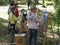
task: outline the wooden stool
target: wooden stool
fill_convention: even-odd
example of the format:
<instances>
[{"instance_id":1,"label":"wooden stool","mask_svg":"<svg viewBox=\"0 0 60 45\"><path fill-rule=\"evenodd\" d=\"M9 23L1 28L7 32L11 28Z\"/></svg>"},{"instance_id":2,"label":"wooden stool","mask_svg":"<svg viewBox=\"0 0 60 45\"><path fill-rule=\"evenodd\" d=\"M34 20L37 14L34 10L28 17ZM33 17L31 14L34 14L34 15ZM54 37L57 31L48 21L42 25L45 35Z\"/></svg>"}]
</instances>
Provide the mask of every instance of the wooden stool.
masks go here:
<instances>
[{"instance_id":1,"label":"wooden stool","mask_svg":"<svg viewBox=\"0 0 60 45\"><path fill-rule=\"evenodd\" d=\"M16 45L25 45L25 35L27 34L15 34L15 37Z\"/></svg>"}]
</instances>

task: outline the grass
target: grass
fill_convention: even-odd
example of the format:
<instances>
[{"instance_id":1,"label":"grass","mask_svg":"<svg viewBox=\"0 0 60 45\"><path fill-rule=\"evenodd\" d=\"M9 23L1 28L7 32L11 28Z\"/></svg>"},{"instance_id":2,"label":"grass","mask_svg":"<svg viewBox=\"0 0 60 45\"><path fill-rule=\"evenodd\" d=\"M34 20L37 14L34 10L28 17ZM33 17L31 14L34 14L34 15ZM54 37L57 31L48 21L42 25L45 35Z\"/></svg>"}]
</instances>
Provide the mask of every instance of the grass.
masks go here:
<instances>
[{"instance_id":1,"label":"grass","mask_svg":"<svg viewBox=\"0 0 60 45\"><path fill-rule=\"evenodd\" d=\"M10 39L8 35L0 35L0 43L3 42L11 42L9 41Z\"/></svg>"},{"instance_id":2,"label":"grass","mask_svg":"<svg viewBox=\"0 0 60 45\"><path fill-rule=\"evenodd\" d=\"M7 30L7 23L8 21L4 19L0 18L0 30ZM5 25L5 23L6 23L6 24Z\"/></svg>"},{"instance_id":3,"label":"grass","mask_svg":"<svg viewBox=\"0 0 60 45\"><path fill-rule=\"evenodd\" d=\"M0 18L0 41L1 43L4 39L5 41L6 34L3 33L6 33L8 31L7 26L7 24L3 24L8 22L8 21L4 19Z\"/></svg>"},{"instance_id":4,"label":"grass","mask_svg":"<svg viewBox=\"0 0 60 45\"><path fill-rule=\"evenodd\" d=\"M47 41L45 45L54 45L54 44L58 45L59 43L59 39L55 40L55 42L53 42L52 38L51 40L47 40ZM38 41L38 45L43 45L43 41L39 42ZM26 45L28 45L28 38L26 38ZM32 45L33 45L33 44L32 43Z\"/></svg>"},{"instance_id":5,"label":"grass","mask_svg":"<svg viewBox=\"0 0 60 45\"><path fill-rule=\"evenodd\" d=\"M0 18L0 31L6 31L4 30L8 31L7 27L8 21L4 19ZM1 34L0 37L0 42L9 42L10 40L8 33L7 35ZM48 40L48 44L45 45L53 45L53 41L52 40ZM28 45L28 38L26 38L26 45ZM56 45L58 45L58 43L59 39L56 39ZM42 42L38 42L38 45L42 45L43 43L44 42L40 43ZM6 23L6 24L5 25L5 23Z\"/></svg>"}]
</instances>

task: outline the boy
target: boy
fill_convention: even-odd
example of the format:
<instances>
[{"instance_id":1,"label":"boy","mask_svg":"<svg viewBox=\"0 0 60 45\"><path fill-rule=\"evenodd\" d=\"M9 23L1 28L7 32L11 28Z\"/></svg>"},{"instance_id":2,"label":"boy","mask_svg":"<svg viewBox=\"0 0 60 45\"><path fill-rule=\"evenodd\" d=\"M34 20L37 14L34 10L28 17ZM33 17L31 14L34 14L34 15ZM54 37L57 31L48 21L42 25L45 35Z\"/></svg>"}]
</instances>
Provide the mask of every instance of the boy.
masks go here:
<instances>
[{"instance_id":1,"label":"boy","mask_svg":"<svg viewBox=\"0 0 60 45\"><path fill-rule=\"evenodd\" d=\"M32 39L34 44L35 45L37 45L37 31L38 27L37 22L38 24L37 15L37 8L36 7L32 7L28 13L27 16L27 21L29 32L29 45L32 45Z\"/></svg>"}]
</instances>

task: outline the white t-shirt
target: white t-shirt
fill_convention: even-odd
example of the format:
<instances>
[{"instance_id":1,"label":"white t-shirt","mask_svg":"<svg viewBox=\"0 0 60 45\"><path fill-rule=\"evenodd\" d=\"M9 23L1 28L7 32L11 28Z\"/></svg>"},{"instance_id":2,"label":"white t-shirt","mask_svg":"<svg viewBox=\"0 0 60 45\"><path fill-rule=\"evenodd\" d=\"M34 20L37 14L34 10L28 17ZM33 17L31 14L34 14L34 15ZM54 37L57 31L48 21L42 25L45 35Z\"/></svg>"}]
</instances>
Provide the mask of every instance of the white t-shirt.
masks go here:
<instances>
[{"instance_id":1,"label":"white t-shirt","mask_svg":"<svg viewBox=\"0 0 60 45\"><path fill-rule=\"evenodd\" d=\"M33 29L38 29L37 20L38 22L37 14L36 13L32 13L28 12L26 17L27 19L28 28Z\"/></svg>"}]
</instances>

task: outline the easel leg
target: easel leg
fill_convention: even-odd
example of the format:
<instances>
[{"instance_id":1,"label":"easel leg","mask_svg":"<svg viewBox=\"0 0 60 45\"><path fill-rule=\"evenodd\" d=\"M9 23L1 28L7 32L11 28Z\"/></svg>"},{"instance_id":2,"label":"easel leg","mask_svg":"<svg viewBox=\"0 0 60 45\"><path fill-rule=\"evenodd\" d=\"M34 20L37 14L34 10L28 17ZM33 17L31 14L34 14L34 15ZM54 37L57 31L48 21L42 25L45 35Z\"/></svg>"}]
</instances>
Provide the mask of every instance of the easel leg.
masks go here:
<instances>
[{"instance_id":1,"label":"easel leg","mask_svg":"<svg viewBox=\"0 0 60 45\"><path fill-rule=\"evenodd\" d=\"M47 31L45 32L45 36L44 40L43 45L45 45L47 37Z\"/></svg>"},{"instance_id":2,"label":"easel leg","mask_svg":"<svg viewBox=\"0 0 60 45\"><path fill-rule=\"evenodd\" d=\"M45 32L45 35L43 45L45 45L47 40L47 26L46 24L44 28Z\"/></svg>"},{"instance_id":3,"label":"easel leg","mask_svg":"<svg viewBox=\"0 0 60 45\"><path fill-rule=\"evenodd\" d=\"M53 39L53 41L54 45L56 45L54 37L53 26L52 28L51 18L50 20L51 28Z\"/></svg>"}]
</instances>

